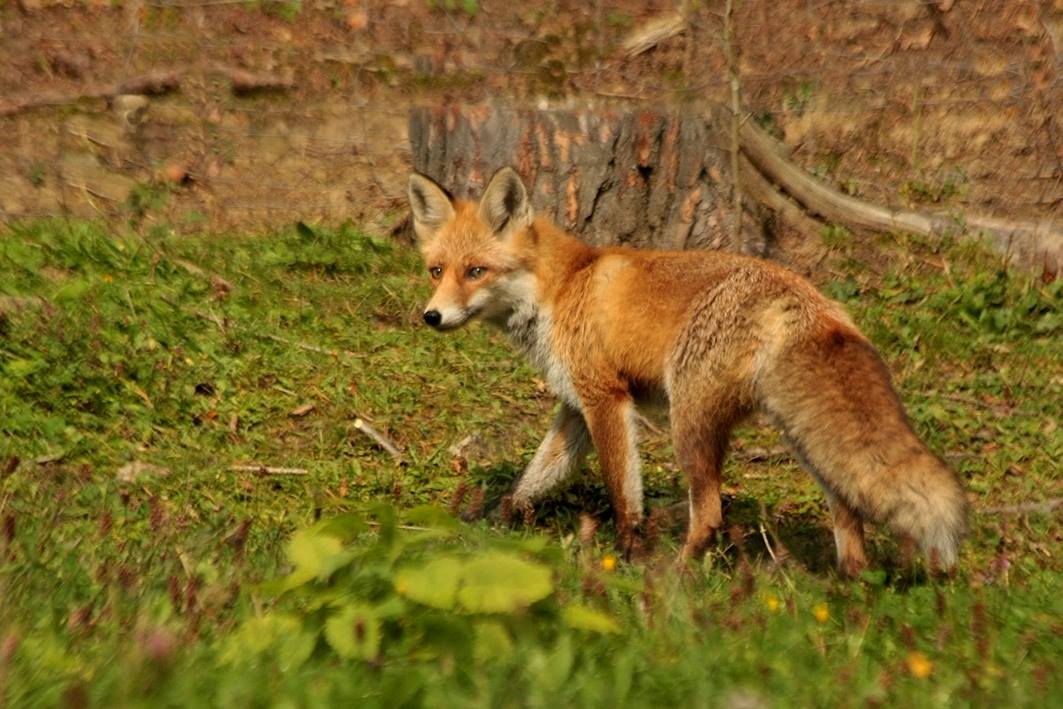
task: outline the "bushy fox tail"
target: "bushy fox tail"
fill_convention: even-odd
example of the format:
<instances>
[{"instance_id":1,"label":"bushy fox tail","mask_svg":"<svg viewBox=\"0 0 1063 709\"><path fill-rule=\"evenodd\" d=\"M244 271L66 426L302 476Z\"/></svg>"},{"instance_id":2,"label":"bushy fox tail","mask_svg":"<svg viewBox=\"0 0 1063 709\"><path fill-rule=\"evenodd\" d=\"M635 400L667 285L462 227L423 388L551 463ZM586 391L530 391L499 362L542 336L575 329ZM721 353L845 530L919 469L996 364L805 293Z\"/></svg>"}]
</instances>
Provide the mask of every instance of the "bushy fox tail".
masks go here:
<instances>
[{"instance_id":1,"label":"bushy fox tail","mask_svg":"<svg viewBox=\"0 0 1063 709\"><path fill-rule=\"evenodd\" d=\"M757 376L757 394L760 402L794 447L808 471L825 487L864 517L917 541L933 567L950 568L956 561L958 546L966 530L967 503L957 476L914 434L881 360L868 341L846 322L829 318L807 331L784 339L762 360Z\"/></svg>"}]
</instances>

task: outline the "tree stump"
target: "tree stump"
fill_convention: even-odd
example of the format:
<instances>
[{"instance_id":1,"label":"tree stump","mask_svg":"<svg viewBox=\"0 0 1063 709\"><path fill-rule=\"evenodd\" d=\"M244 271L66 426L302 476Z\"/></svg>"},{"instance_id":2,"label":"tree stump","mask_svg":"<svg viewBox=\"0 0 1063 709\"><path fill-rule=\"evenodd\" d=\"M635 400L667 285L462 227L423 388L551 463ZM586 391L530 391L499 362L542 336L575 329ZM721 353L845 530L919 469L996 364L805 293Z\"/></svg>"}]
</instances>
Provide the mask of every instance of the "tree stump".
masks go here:
<instances>
[{"instance_id":1,"label":"tree stump","mask_svg":"<svg viewBox=\"0 0 1063 709\"><path fill-rule=\"evenodd\" d=\"M936 239L945 235L987 239L1009 261L1053 279L1063 270L1063 224L1047 219L1029 221L1000 219L991 215L922 212L879 205L839 192L792 163L778 144L751 120L741 122L736 147L729 138L732 116L725 107L711 105L694 108L621 110L604 107L537 109L493 105L447 106L413 109L409 129L414 168L465 198L477 198L496 169L511 164L528 186L534 207L588 242L665 249L710 248L788 259L783 237L796 232L799 244L815 245L825 221L860 230L908 232ZM743 200L736 230L731 195L736 181L729 165L737 163Z\"/></svg>"},{"instance_id":2,"label":"tree stump","mask_svg":"<svg viewBox=\"0 0 1063 709\"><path fill-rule=\"evenodd\" d=\"M525 182L537 212L548 215L567 230L596 245L617 244L666 249L713 248L764 256L768 242L764 222L769 213L754 202L744 209L736 237L731 201L730 147L725 142L728 115L721 111L573 109L543 110L495 106L444 106L414 109L409 120L414 169L434 179L460 197L477 198L496 169L512 164Z\"/></svg>"}]
</instances>

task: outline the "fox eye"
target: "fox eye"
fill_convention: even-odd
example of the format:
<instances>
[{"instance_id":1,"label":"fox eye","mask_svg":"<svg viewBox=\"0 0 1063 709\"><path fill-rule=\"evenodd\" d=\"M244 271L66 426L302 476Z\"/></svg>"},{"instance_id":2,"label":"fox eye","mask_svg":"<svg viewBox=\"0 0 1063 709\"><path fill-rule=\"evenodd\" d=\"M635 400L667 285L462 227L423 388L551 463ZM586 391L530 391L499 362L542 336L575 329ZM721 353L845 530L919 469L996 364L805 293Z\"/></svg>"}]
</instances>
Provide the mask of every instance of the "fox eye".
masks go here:
<instances>
[{"instance_id":1,"label":"fox eye","mask_svg":"<svg viewBox=\"0 0 1063 709\"><path fill-rule=\"evenodd\" d=\"M437 279L441 277L443 270L442 266L434 266L429 269L429 273L433 279Z\"/></svg>"},{"instance_id":2,"label":"fox eye","mask_svg":"<svg viewBox=\"0 0 1063 709\"><path fill-rule=\"evenodd\" d=\"M487 271L486 267L479 266L475 266L467 269L465 276L467 280L475 280L481 278Z\"/></svg>"}]
</instances>

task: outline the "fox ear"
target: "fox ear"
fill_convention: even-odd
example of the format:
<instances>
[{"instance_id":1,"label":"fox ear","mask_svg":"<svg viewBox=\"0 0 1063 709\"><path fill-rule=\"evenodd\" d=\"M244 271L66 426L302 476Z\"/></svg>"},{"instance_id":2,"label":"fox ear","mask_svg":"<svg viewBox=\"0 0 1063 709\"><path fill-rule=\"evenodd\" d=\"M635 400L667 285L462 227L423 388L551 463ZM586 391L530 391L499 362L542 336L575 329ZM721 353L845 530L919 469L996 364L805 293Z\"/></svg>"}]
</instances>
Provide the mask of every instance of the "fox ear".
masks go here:
<instances>
[{"instance_id":1,"label":"fox ear","mask_svg":"<svg viewBox=\"0 0 1063 709\"><path fill-rule=\"evenodd\" d=\"M429 178L418 173L414 173L409 176L408 189L408 197L413 217L414 230L419 241L423 241L429 238L455 214L452 197L445 189Z\"/></svg>"},{"instance_id":2,"label":"fox ear","mask_svg":"<svg viewBox=\"0 0 1063 709\"><path fill-rule=\"evenodd\" d=\"M525 186L515 171L509 167L504 167L495 173L485 191L479 206L480 217L488 224L496 235L501 235L512 229L525 227L531 223L533 215Z\"/></svg>"}]
</instances>

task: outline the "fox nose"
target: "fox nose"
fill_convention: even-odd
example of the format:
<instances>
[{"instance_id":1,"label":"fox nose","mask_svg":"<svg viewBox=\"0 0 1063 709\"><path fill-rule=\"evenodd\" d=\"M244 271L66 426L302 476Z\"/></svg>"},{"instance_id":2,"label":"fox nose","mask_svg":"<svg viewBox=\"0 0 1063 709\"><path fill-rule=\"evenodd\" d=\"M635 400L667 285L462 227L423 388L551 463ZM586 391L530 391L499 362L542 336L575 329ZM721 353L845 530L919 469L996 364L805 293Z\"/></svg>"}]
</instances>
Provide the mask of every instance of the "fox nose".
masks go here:
<instances>
[{"instance_id":1,"label":"fox nose","mask_svg":"<svg viewBox=\"0 0 1063 709\"><path fill-rule=\"evenodd\" d=\"M438 327L442 321L442 315L438 310L432 309L424 312L423 317L425 323L432 327Z\"/></svg>"}]
</instances>

